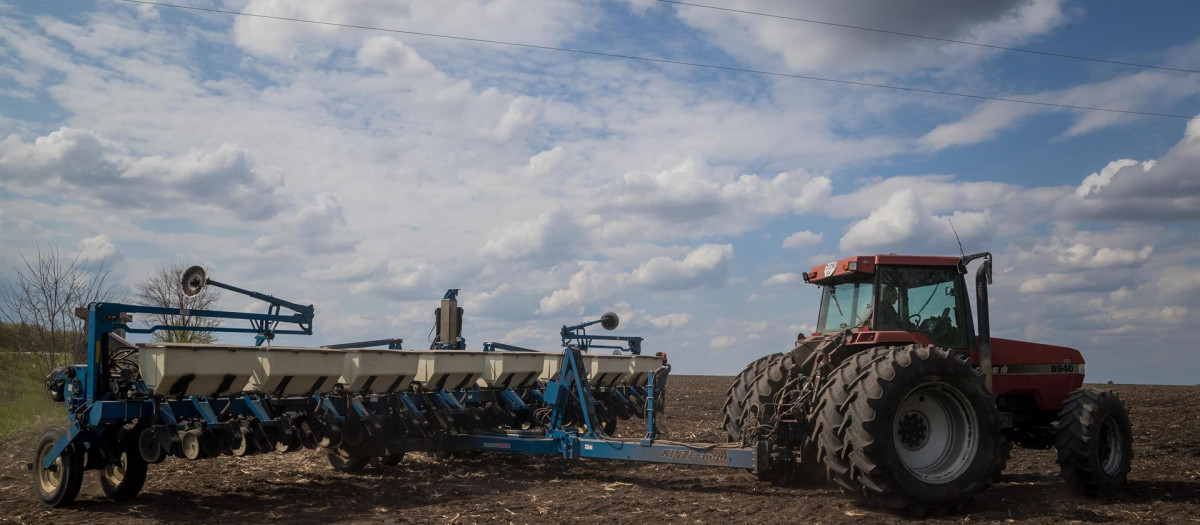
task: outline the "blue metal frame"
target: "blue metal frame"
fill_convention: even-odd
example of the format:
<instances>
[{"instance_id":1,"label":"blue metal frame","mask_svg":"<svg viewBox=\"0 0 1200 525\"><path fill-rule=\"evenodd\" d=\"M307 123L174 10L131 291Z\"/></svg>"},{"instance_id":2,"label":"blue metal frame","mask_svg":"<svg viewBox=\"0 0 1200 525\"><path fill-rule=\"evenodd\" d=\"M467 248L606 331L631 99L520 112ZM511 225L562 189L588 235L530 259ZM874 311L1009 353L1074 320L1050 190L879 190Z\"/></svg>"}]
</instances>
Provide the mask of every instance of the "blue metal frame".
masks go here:
<instances>
[{"instance_id":1,"label":"blue metal frame","mask_svg":"<svg viewBox=\"0 0 1200 525\"><path fill-rule=\"evenodd\" d=\"M130 333L147 334L162 330L197 331L228 333L254 333L259 345L279 334L311 335L314 316L313 305L301 305L270 296L207 279L206 284L222 288L268 302L268 310L266 314L212 310L196 310L111 303L93 303L88 306L86 355L85 364L73 366L75 377L81 379L82 397L73 391L64 396L69 426L65 434L43 460L43 468L48 468L58 456L80 436L97 437L105 432L104 422L144 418L154 412L153 401L113 401L114 394L102 391L102 375L105 371L109 333L121 330ZM229 319L250 321L251 327L155 325L147 328L130 327L132 315L137 313ZM279 323L291 323L297 325L297 329L277 330ZM176 414L181 407L175 402L167 407ZM292 310L294 314L286 315L280 313L281 306ZM73 389L76 384L72 381L64 388Z\"/></svg>"},{"instance_id":2,"label":"blue metal frame","mask_svg":"<svg viewBox=\"0 0 1200 525\"><path fill-rule=\"evenodd\" d=\"M599 348L614 349L640 356L643 338L634 336L591 335L586 333L586 328L602 322L602 320L595 320L571 326L564 325L560 331L563 347L577 346L586 352L589 348ZM604 345L594 344L593 341L618 341L626 343L626 345Z\"/></svg>"},{"instance_id":3,"label":"blue metal frame","mask_svg":"<svg viewBox=\"0 0 1200 525\"><path fill-rule=\"evenodd\" d=\"M388 420L412 429L399 436L371 436L378 442L373 450L390 455L404 451L481 451L729 467L759 471L767 461L762 442L756 448L659 442L657 423L669 364L649 376L645 387L620 387L609 392L622 402L633 397L644 400L645 436L635 440L609 438L601 431L594 390L589 383L582 356L594 340L619 340L629 344L625 351L640 354L641 337L587 336L584 328L599 321L562 328L565 347L558 375L541 388L449 391L429 392L408 391L385 394L352 393L341 390L302 396L261 396L241 393L215 397L195 396L174 399L149 397L144 384L138 383L136 395L105 391L109 335L119 329L134 333L151 333L158 330L199 330L230 333L255 333L259 344L279 334L312 334L313 306L304 306L208 280L208 283L269 302L266 314L205 310L189 310L99 302L88 306L88 349L86 363L73 366L64 394L69 429L42 461L45 469L72 443L91 448L109 433L134 420L147 423L166 437L189 428L231 432L252 423L256 429L293 436L302 431L294 425L298 418L321 416L324 425L347 430L362 421L368 434ZM504 428L459 428L479 406L494 405L509 413L530 412L535 405L550 408L549 422L542 431ZM180 315L250 321L251 328L154 325L143 329L129 327L134 313ZM328 346L332 348L360 347L373 343L399 346L397 339L389 339ZM528 350L503 343L487 343L484 350ZM296 329L277 329L280 323L296 324ZM566 425L567 417L581 416L573 425ZM289 308L294 314L280 314L280 308Z\"/></svg>"}]
</instances>

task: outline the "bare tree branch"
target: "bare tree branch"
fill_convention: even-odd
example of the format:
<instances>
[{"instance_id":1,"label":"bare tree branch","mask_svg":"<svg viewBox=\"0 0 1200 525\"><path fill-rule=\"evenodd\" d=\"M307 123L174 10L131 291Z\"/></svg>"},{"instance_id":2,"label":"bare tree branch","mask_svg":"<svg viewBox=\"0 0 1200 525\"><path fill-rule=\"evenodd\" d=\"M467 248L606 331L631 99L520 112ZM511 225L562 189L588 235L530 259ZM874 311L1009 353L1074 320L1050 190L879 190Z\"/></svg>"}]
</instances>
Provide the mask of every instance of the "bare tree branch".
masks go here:
<instances>
[{"instance_id":1,"label":"bare tree branch","mask_svg":"<svg viewBox=\"0 0 1200 525\"><path fill-rule=\"evenodd\" d=\"M91 266L81 259L82 249L69 259L63 257L56 247L50 246L45 251L38 245L36 256L31 259L19 252L22 264L14 268L17 277L0 285L0 319L12 325L15 350L32 354L48 369L71 361L81 362L85 354L86 321L73 315L76 307L85 307L94 302L111 302L118 298L108 280L111 272L105 258Z\"/></svg>"},{"instance_id":2,"label":"bare tree branch","mask_svg":"<svg viewBox=\"0 0 1200 525\"><path fill-rule=\"evenodd\" d=\"M137 292L135 298L138 304L186 310L212 309L220 298L219 289L207 286L197 295L189 297L184 294L181 284L181 277L186 268L182 262L177 262L159 266L147 277L135 285ZM149 315L148 326L161 325L200 327L215 327L221 324L221 320L187 315L161 315ZM183 343L211 343L218 340L213 332L197 331L170 330L154 332L155 339L162 342Z\"/></svg>"}]
</instances>

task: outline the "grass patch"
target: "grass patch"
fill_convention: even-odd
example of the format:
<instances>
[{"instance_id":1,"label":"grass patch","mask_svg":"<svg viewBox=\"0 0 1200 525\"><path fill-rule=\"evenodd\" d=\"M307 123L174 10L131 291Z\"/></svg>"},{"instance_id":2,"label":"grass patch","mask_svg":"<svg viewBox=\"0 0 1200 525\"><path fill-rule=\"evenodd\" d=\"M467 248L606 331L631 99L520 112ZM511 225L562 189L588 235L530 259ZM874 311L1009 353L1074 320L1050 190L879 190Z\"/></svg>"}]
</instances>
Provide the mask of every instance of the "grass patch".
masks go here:
<instances>
[{"instance_id":1,"label":"grass patch","mask_svg":"<svg viewBox=\"0 0 1200 525\"><path fill-rule=\"evenodd\" d=\"M48 370L41 370L41 366L27 354L0 351L0 440L16 434L40 428L48 424L65 418L62 405L51 402L43 384L43 379Z\"/></svg>"}]
</instances>

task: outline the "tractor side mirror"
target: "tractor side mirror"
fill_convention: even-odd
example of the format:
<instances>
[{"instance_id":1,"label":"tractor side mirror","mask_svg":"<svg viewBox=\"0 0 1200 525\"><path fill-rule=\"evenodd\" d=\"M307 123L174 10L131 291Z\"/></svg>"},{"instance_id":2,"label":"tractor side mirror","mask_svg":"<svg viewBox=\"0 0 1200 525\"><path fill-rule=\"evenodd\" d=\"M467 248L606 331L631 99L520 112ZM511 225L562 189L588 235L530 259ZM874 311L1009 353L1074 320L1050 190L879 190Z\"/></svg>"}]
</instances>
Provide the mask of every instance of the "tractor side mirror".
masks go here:
<instances>
[{"instance_id":1,"label":"tractor side mirror","mask_svg":"<svg viewBox=\"0 0 1200 525\"><path fill-rule=\"evenodd\" d=\"M954 296L955 294L955 288L952 286L946 288L945 293L946 296Z\"/></svg>"}]
</instances>

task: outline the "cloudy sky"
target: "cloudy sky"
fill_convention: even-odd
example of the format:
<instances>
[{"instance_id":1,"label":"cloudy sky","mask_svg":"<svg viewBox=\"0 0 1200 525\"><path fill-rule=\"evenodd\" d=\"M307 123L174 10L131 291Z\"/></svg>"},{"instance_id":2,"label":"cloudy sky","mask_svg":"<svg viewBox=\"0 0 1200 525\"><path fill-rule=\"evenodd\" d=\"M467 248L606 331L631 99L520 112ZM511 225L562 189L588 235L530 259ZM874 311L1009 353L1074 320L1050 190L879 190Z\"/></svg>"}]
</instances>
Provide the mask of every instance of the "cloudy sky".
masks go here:
<instances>
[{"instance_id":1,"label":"cloudy sky","mask_svg":"<svg viewBox=\"0 0 1200 525\"><path fill-rule=\"evenodd\" d=\"M1195 384L1200 366L1200 119L1137 116L965 99L365 30L180 10L116 1L0 1L0 277L11 278L18 255L48 244L110 262L124 290L161 262L204 263L214 278L317 305L317 333L305 345L392 336L423 345L443 289L462 288L469 346L491 340L556 349L558 326L616 310L626 333L644 335L646 350L668 352L678 373L732 374L756 356L784 349L815 324L818 293L798 280L798 271L840 257L878 252L957 254L950 218L968 251L993 250L997 263L992 309L995 335L1073 346L1085 351L1091 381ZM175 0L182 4L249 13L624 54L804 75L1087 106L1188 115L1200 114L1200 74L1052 58L643 0L511 0L401 1ZM964 40L1200 70L1200 4L1186 0L1144 3L1041 0L892 2L709 0L714 5ZM224 307L245 310L251 302L226 295Z\"/></svg>"}]
</instances>

